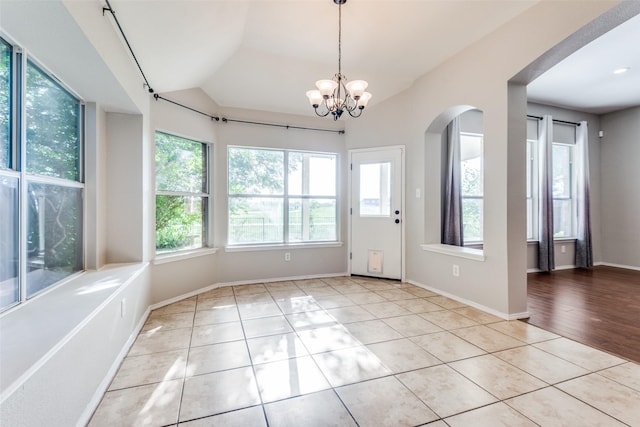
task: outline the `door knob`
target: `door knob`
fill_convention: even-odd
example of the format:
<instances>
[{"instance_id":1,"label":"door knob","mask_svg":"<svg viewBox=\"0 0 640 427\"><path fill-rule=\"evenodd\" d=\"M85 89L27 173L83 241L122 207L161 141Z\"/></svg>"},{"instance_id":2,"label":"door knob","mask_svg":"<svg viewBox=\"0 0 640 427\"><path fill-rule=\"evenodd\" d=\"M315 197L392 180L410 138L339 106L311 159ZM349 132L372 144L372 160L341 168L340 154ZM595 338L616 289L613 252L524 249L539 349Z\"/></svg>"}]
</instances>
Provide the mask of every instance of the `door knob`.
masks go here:
<instances>
[{"instance_id":1,"label":"door knob","mask_svg":"<svg viewBox=\"0 0 640 427\"><path fill-rule=\"evenodd\" d=\"M400 223L400 220L399 219L395 219L395 223L398 224Z\"/></svg>"},{"instance_id":2,"label":"door knob","mask_svg":"<svg viewBox=\"0 0 640 427\"><path fill-rule=\"evenodd\" d=\"M399 210L395 210L395 214L397 215L401 213L400 212Z\"/></svg>"}]
</instances>

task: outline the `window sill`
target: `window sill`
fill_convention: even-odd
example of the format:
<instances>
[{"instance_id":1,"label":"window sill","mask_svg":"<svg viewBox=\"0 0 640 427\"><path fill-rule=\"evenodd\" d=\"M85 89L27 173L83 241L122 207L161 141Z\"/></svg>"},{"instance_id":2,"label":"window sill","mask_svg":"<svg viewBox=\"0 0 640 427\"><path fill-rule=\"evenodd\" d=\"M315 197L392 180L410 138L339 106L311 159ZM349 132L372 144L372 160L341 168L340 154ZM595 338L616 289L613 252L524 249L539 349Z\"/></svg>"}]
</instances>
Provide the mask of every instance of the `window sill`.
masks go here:
<instances>
[{"instance_id":1,"label":"window sill","mask_svg":"<svg viewBox=\"0 0 640 427\"><path fill-rule=\"evenodd\" d=\"M555 244L570 242L574 242L578 239L574 237L564 237L562 238L555 238L554 241ZM537 240L527 240L527 245L536 245L540 242Z\"/></svg>"},{"instance_id":2,"label":"window sill","mask_svg":"<svg viewBox=\"0 0 640 427\"><path fill-rule=\"evenodd\" d=\"M153 261L154 265L163 264L178 261L209 255L216 254L219 248L201 248L197 249L178 252L162 254L157 256Z\"/></svg>"},{"instance_id":3,"label":"window sill","mask_svg":"<svg viewBox=\"0 0 640 427\"><path fill-rule=\"evenodd\" d=\"M469 259L477 261L485 261L485 258L483 250L475 249L471 248L440 244L421 244L420 246L423 251L438 253L452 256L457 257Z\"/></svg>"},{"instance_id":4,"label":"window sill","mask_svg":"<svg viewBox=\"0 0 640 427\"><path fill-rule=\"evenodd\" d=\"M326 242L304 243L278 244L268 245L254 245L232 246L225 246L225 252L238 252L261 251L275 250L292 249L306 249L329 248L337 248L343 246L343 242L338 241L334 242Z\"/></svg>"}]
</instances>

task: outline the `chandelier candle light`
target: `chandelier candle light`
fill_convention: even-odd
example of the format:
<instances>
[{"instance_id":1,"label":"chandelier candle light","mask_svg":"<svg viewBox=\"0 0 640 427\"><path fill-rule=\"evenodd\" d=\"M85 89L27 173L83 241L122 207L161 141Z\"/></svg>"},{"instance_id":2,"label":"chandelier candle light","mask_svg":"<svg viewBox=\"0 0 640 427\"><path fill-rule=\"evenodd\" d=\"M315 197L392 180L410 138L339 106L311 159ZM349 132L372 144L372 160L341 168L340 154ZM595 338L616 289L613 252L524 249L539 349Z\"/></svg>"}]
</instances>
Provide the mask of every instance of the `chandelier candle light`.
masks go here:
<instances>
[{"instance_id":1,"label":"chandelier candle light","mask_svg":"<svg viewBox=\"0 0 640 427\"><path fill-rule=\"evenodd\" d=\"M334 120L339 119L345 110L351 117L359 117L366 106L372 95L365 91L368 85L367 81L361 80L355 80L348 82L346 78L341 72L341 35L342 31L341 18L341 7L348 0L332 0L339 6L338 64L338 73L334 76L333 80L318 80L316 83L317 90L310 90L305 93L318 116L324 117L331 113ZM325 107L319 110L320 104Z\"/></svg>"}]
</instances>

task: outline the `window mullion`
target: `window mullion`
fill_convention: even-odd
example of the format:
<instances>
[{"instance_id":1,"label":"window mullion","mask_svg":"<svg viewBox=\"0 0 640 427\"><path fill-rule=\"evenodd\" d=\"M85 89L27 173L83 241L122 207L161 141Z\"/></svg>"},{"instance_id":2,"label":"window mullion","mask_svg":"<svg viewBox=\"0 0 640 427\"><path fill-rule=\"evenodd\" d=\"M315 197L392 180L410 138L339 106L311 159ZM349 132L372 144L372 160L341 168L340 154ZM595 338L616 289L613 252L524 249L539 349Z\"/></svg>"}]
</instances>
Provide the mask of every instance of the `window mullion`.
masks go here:
<instances>
[{"instance_id":1,"label":"window mullion","mask_svg":"<svg viewBox=\"0 0 640 427\"><path fill-rule=\"evenodd\" d=\"M206 222L205 226L206 230L205 236L206 240L203 244L208 247L213 246L214 242L213 227L213 188L214 190L213 181L213 174L211 173L213 170L213 150L211 144L205 144L205 153L206 157L205 162L207 170L206 171L206 183L207 203L206 208L207 210L205 218Z\"/></svg>"},{"instance_id":2,"label":"window mullion","mask_svg":"<svg viewBox=\"0 0 640 427\"><path fill-rule=\"evenodd\" d=\"M169 191L159 190L155 192L157 193L155 194L165 196L187 197L209 197L209 193L189 192L173 191Z\"/></svg>"},{"instance_id":3,"label":"window mullion","mask_svg":"<svg viewBox=\"0 0 640 427\"><path fill-rule=\"evenodd\" d=\"M283 186L284 190L283 199L283 243L289 243L289 201L288 178L288 167L289 151L284 151L284 166L283 177L284 181Z\"/></svg>"},{"instance_id":4,"label":"window mullion","mask_svg":"<svg viewBox=\"0 0 640 427\"><path fill-rule=\"evenodd\" d=\"M16 154L16 167L19 173L19 272L20 302L26 301L27 293L26 284L27 262L27 221L26 221L28 209L27 202L27 185L25 172L26 168L26 115L25 110L26 78L26 58L21 49L17 48L15 59L15 70L14 74L15 78L14 93L15 113L16 117L15 122L16 130L14 133Z\"/></svg>"}]
</instances>

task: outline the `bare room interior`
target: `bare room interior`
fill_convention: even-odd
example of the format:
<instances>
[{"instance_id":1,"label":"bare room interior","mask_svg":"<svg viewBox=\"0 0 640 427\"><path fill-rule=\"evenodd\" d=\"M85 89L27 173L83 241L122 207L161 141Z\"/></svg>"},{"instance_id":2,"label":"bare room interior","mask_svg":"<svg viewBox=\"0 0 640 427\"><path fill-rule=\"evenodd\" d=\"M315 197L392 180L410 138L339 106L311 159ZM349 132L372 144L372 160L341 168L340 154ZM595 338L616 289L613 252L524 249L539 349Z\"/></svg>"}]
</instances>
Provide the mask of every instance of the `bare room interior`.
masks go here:
<instances>
[{"instance_id":1,"label":"bare room interior","mask_svg":"<svg viewBox=\"0 0 640 427\"><path fill-rule=\"evenodd\" d=\"M638 225L640 137L640 3L633 0L558 1L522 0L450 1L282 0L1 0L0 5L0 425L13 426L457 426L640 425L640 229Z\"/></svg>"}]
</instances>

